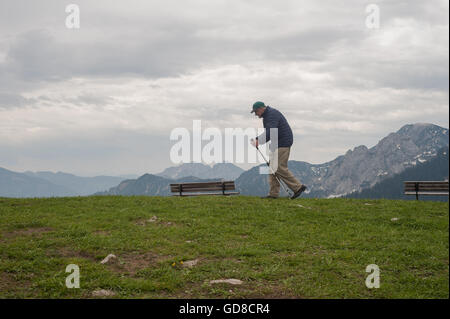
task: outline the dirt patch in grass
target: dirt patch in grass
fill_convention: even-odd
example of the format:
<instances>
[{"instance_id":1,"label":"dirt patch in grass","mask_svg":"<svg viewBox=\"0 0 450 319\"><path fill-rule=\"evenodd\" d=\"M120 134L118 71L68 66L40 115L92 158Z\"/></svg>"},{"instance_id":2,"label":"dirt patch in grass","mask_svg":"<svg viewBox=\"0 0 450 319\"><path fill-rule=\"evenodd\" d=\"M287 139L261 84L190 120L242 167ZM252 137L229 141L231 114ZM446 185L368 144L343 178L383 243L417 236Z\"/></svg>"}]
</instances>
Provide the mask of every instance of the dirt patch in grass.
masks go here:
<instances>
[{"instance_id":1,"label":"dirt patch in grass","mask_svg":"<svg viewBox=\"0 0 450 319\"><path fill-rule=\"evenodd\" d=\"M8 273L2 272L0 272L0 290L2 291L9 290L15 287L17 283L13 275Z\"/></svg>"},{"instance_id":2,"label":"dirt patch in grass","mask_svg":"<svg viewBox=\"0 0 450 319\"><path fill-rule=\"evenodd\" d=\"M152 266L156 266L159 262L168 260L172 257L168 256L160 256L152 252L146 252L142 253L138 252L131 253L127 253L117 254L117 260L112 263L107 265L112 271L133 276L140 270Z\"/></svg>"},{"instance_id":3,"label":"dirt patch in grass","mask_svg":"<svg viewBox=\"0 0 450 319\"><path fill-rule=\"evenodd\" d=\"M0 295L2 294L13 293L17 293L21 291L27 290L32 287L32 283L30 279L17 279L15 275L11 273L4 272L0 272Z\"/></svg>"},{"instance_id":4,"label":"dirt patch in grass","mask_svg":"<svg viewBox=\"0 0 450 319\"><path fill-rule=\"evenodd\" d=\"M3 233L4 238L13 238L21 236L31 236L31 235L47 233L53 231L53 229L49 227L36 227L34 228L29 228L12 231Z\"/></svg>"},{"instance_id":5,"label":"dirt patch in grass","mask_svg":"<svg viewBox=\"0 0 450 319\"><path fill-rule=\"evenodd\" d=\"M333 253L333 251L332 250L328 250L321 246L316 246L318 247L314 247L306 249L302 251L301 250L301 254L305 255L318 256L329 255Z\"/></svg>"},{"instance_id":6,"label":"dirt patch in grass","mask_svg":"<svg viewBox=\"0 0 450 319\"><path fill-rule=\"evenodd\" d=\"M110 236L111 233L108 231L100 230L95 231L93 233L94 235L103 236Z\"/></svg>"},{"instance_id":7,"label":"dirt patch in grass","mask_svg":"<svg viewBox=\"0 0 450 319\"><path fill-rule=\"evenodd\" d=\"M47 252L47 256L52 257L75 258L80 258L87 259L92 261L96 261L99 259L94 254L84 251L76 251L65 247L63 248L52 249L52 250Z\"/></svg>"},{"instance_id":8,"label":"dirt patch in grass","mask_svg":"<svg viewBox=\"0 0 450 319\"><path fill-rule=\"evenodd\" d=\"M147 225L147 219L138 219L140 220L136 220L135 224L140 226L144 226Z\"/></svg>"},{"instance_id":9,"label":"dirt patch in grass","mask_svg":"<svg viewBox=\"0 0 450 319\"><path fill-rule=\"evenodd\" d=\"M171 221L167 222L163 222L161 223L165 226L175 226L177 225L173 222L169 222Z\"/></svg>"},{"instance_id":10,"label":"dirt patch in grass","mask_svg":"<svg viewBox=\"0 0 450 319\"><path fill-rule=\"evenodd\" d=\"M32 206L32 203L26 202L22 202L23 201L19 202L14 202L9 204L10 206L19 207L28 207Z\"/></svg>"},{"instance_id":11,"label":"dirt patch in grass","mask_svg":"<svg viewBox=\"0 0 450 319\"><path fill-rule=\"evenodd\" d=\"M241 263L245 261L245 259L234 257L229 257L213 256L209 256L204 258L199 258L199 260L203 260L207 262L228 262L237 263Z\"/></svg>"},{"instance_id":12,"label":"dirt patch in grass","mask_svg":"<svg viewBox=\"0 0 450 319\"><path fill-rule=\"evenodd\" d=\"M299 254L296 252L278 252L274 254L276 256L280 258L286 258L295 257Z\"/></svg>"}]
</instances>

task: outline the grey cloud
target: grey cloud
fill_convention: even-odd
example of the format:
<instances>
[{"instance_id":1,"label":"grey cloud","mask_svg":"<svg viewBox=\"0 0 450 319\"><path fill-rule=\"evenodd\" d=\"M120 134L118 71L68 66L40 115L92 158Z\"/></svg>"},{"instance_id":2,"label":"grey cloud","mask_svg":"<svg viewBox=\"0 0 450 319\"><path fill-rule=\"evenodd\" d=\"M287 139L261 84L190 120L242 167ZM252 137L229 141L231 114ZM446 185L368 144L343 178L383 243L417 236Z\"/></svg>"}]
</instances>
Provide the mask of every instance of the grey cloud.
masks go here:
<instances>
[{"instance_id":1,"label":"grey cloud","mask_svg":"<svg viewBox=\"0 0 450 319\"><path fill-rule=\"evenodd\" d=\"M21 107L34 104L36 101L35 99L31 99L25 98L21 95L20 94L8 93L1 93L0 91L0 109L3 108L3 109L10 108Z\"/></svg>"},{"instance_id":2,"label":"grey cloud","mask_svg":"<svg viewBox=\"0 0 450 319\"><path fill-rule=\"evenodd\" d=\"M380 9L380 13L381 23L388 23L395 19L403 18L404 19L412 19L433 24L448 25L448 0L441 0L429 2L425 1L415 0L399 1L383 0L381 1L376 1ZM373 3L372 1L368 2L369 3Z\"/></svg>"},{"instance_id":3,"label":"grey cloud","mask_svg":"<svg viewBox=\"0 0 450 319\"><path fill-rule=\"evenodd\" d=\"M85 93L81 95L80 95L75 98L71 98L65 101L79 106L83 105L104 106L109 104L113 102L114 100L112 97L106 96L100 94L92 93Z\"/></svg>"},{"instance_id":4,"label":"grey cloud","mask_svg":"<svg viewBox=\"0 0 450 319\"><path fill-rule=\"evenodd\" d=\"M194 1L187 3L176 1L77 1L82 9L81 30L69 30L64 27L64 3L59 0L44 1L5 0L0 2L0 112L7 112L15 108L49 106L57 108L58 120L64 117L64 107L81 106L87 111L72 119L84 133L84 119L90 120L90 108L100 112L102 107L116 102L113 89L108 91L108 80L123 81L127 89L138 91L139 87L133 87L133 80L143 78L155 80L148 90L156 95L140 97L149 99L149 111L157 113L183 99L183 114L188 120L194 115L215 123L244 122L251 118L248 109L253 99L262 96L280 101L275 107L295 106L297 96L311 113L286 112L289 120L298 128L305 122L309 125L302 135L297 135L293 158L313 161L326 161L359 144L374 145L377 139L409 122L420 121L419 117L443 126L448 126L448 112L441 106L448 106L448 1L378 1L381 11L381 30L371 32L364 27L365 6L373 1L347 1L343 3L332 0L302 2L295 1L250 1L228 2ZM97 172L105 167L111 172L128 164L133 168L131 172L147 172L148 167L168 167L168 135L160 138L124 132L116 135L107 129L91 132L89 137L69 136L60 139L61 131L48 128L55 138L16 146L2 145L1 150L17 156L5 163L22 163L24 169L58 169L67 171L70 167L79 172ZM382 47L369 40L377 33L396 31L398 19L412 24L410 30L395 43ZM231 65L243 66L236 71L225 70L229 77L226 83L196 84L201 69L225 69ZM384 105L366 106L367 92L386 92L382 88L394 88L396 92L381 100ZM366 120L373 124L373 129L358 133L344 128L346 122L362 123ZM276 69L284 63L297 62L295 72L284 77ZM65 80L77 78L103 90L73 87ZM167 82L156 80L168 77L180 78L174 89L165 87ZM43 115L43 119L36 118L33 125L52 122L51 114ZM425 30L430 30L433 42L416 35ZM308 76L302 77L302 73L317 75L324 80L309 81ZM256 77L261 68L266 79L259 82ZM238 78L240 74L255 73L255 77ZM157 152L150 151L148 143L159 147ZM248 66L257 61L257 71ZM434 114L425 109L431 104ZM333 128L333 122L345 124ZM235 105L242 105L242 113L237 109ZM23 115L16 113L17 120ZM258 84L250 83L254 78Z\"/></svg>"},{"instance_id":5,"label":"grey cloud","mask_svg":"<svg viewBox=\"0 0 450 319\"><path fill-rule=\"evenodd\" d=\"M24 82L58 81L73 77L109 77L136 76L150 78L177 76L206 65L243 64L254 60L279 61L321 61L325 63L323 70L337 74L335 85L360 85L365 82L375 86L442 88L448 84L445 57L423 59L418 65L400 64L395 61L396 51L385 52L393 58L393 64L373 60L373 56L365 59L361 50L362 42L368 35L363 25L364 17L364 4L356 1L344 9L337 10L333 2L325 2L323 10L317 17L321 20L308 27L304 27L299 20L299 29L285 33L277 33L264 37L263 33L251 32L244 28L239 37L223 37L219 30L216 37L202 35L201 31L217 28L226 25L226 16L234 17L235 12L212 15L221 18L215 21L212 17L208 26L206 16L200 14L197 20L183 16L182 7L172 7L173 14L166 13L167 19L160 17L155 21L145 21L139 11L126 11L133 13L137 20L110 8L101 9L101 5L90 5L84 1L79 5L87 11L82 28L78 31L57 32L58 28L51 27L18 33L10 44L5 65L0 70ZM382 20L385 25L399 17L412 18L422 21L442 21L442 13L429 9L430 5L415 1L411 1L380 2ZM237 28L253 24L255 20L239 18ZM342 55L342 48L351 48L349 54L336 61L333 57ZM282 10L285 17L296 18L288 16L289 5ZM55 2L48 2L47 6L54 10ZM431 68L437 72L422 72ZM250 1L246 5L257 5ZM149 9L148 14L154 18ZM352 14L341 14L346 11ZM97 34L101 30L105 33Z\"/></svg>"},{"instance_id":6,"label":"grey cloud","mask_svg":"<svg viewBox=\"0 0 450 319\"><path fill-rule=\"evenodd\" d=\"M60 100L55 98L51 98L45 95L41 95L34 98L25 98L21 93L16 93L0 92L0 109L7 109L27 107L32 107L37 108L41 106L49 105L53 105L63 102ZM98 102L99 104L103 100L99 97L97 98L94 96L84 96L80 97L80 101L85 101L86 105L90 98L90 103Z\"/></svg>"}]
</instances>

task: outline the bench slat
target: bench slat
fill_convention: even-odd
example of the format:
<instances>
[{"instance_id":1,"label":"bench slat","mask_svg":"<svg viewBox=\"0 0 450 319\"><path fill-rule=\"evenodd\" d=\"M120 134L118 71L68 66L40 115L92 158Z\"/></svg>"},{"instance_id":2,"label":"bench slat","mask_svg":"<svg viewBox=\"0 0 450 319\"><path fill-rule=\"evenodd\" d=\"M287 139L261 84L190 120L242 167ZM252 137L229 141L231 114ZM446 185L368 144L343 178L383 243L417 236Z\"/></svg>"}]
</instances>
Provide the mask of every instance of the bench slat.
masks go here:
<instances>
[{"instance_id":1,"label":"bench slat","mask_svg":"<svg viewBox=\"0 0 450 319\"><path fill-rule=\"evenodd\" d=\"M171 184L171 187L178 187L182 186L183 188L188 187L192 188L205 187L218 187L223 185L227 187L232 187L236 186L234 184L224 183L220 183L218 184L194 184L196 185L190 184Z\"/></svg>"},{"instance_id":2,"label":"bench slat","mask_svg":"<svg viewBox=\"0 0 450 319\"><path fill-rule=\"evenodd\" d=\"M418 183L417 185L424 187L429 186L437 186L444 187L448 186L448 183L442 183L438 184L428 183L424 184L422 183ZM405 184L406 188L407 187L415 186L415 184L409 183L410 184Z\"/></svg>"},{"instance_id":3,"label":"bench slat","mask_svg":"<svg viewBox=\"0 0 450 319\"><path fill-rule=\"evenodd\" d=\"M445 189L448 188L448 185L435 185L427 184L425 185L421 184L417 184L418 188L441 188ZM414 188L417 186L413 185L405 185L405 188Z\"/></svg>"},{"instance_id":4,"label":"bench slat","mask_svg":"<svg viewBox=\"0 0 450 319\"><path fill-rule=\"evenodd\" d=\"M215 195L237 195L241 193L237 192L228 192L224 194L220 192L221 193L192 193L194 194L187 193L183 193L181 196L181 197L186 196L198 196ZM180 196L179 194L175 194L172 196Z\"/></svg>"},{"instance_id":5,"label":"bench slat","mask_svg":"<svg viewBox=\"0 0 450 319\"><path fill-rule=\"evenodd\" d=\"M419 192L421 191L417 192L417 195L429 195L433 196L434 195L438 196L443 195L449 195L449 192ZM403 194L408 195L416 195L416 194L415 190L414 192L406 192Z\"/></svg>"},{"instance_id":6,"label":"bench slat","mask_svg":"<svg viewBox=\"0 0 450 319\"><path fill-rule=\"evenodd\" d=\"M417 185L420 187L448 187L448 184L424 184L418 183ZM406 184L405 187L415 187L415 184Z\"/></svg>"},{"instance_id":7,"label":"bench slat","mask_svg":"<svg viewBox=\"0 0 450 319\"><path fill-rule=\"evenodd\" d=\"M449 188L445 186L419 186L418 189L421 190L448 190ZM415 189L414 185L413 187L407 186L409 187L405 187L405 190L415 190Z\"/></svg>"},{"instance_id":8,"label":"bench slat","mask_svg":"<svg viewBox=\"0 0 450 319\"><path fill-rule=\"evenodd\" d=\"M420 189L416 190L419 192L447 192L450 190L446 189ZM415 189L406 189L403 191L408 192L416 192L416 191Z\"/></svg>"},{"instance_id":9,"label":"bench slat","mask_svg":"<svg viewBox=\"0 0 450 319\"><path fill-rule=\"evenodd\" d=\"M226 188L222 189L221 187L215 187L191 188L187 188L183 187L182 190L184 192L192 192L211 191L221 191L223 190L228 191L236 189L234 188ZM178 192L180 191L179 187L178 189L171 190L174 192Z\"/></svg>"},{"instance_id":10,"label":"bench slat","mask_svg":"<svg viewBox=\"0 0 450 319\"><path fill-rule=\"evenodd\" d=\"M448 185L449 181L404 181L404 183L447 183Z\"/></svg>"},{"instance_id":11,"label":"bench slat","mask_svg":"<svg viewBox=\"0 0 450 319\"><path fill-rule=\"evenodd\" d=\"M226 181L222 182L218 181L220 182L205 182L179 183L174 183L170 184L172 186L176 186L183 185L183 187L188 186L200 186L198 185L205 186L216 186L224 184L227 185L234 185L234 181Z\"/></svg>"},{"instance_id":12,"label":"bench slat","mask_svg":"<svg viewBox=\"0 0 450 319\"><path fill-rule=\"evenodd\" d=\"M220 188L224 187L227 188L234 188L235 186L236 185L222 184L218 185L171 185L171 188L178 189L181 187L184 189L189 189L208 188L215 188L213 187Z\"/></svg>"}]
</instances>

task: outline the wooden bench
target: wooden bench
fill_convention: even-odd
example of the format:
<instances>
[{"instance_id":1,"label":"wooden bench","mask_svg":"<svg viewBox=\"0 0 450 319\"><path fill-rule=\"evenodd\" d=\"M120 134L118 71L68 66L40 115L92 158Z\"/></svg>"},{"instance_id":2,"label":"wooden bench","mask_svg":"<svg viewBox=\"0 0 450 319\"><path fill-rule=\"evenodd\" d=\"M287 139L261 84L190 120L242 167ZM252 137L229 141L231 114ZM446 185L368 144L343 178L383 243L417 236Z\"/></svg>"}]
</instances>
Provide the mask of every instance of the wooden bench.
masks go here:
<instances>
[{"instance_id":1,"label":"wooden bench","mask_svg":"<svg viewBox=\"0 0 450 319\"><path fill-rule=\"evenodd\" d=\"M438 196L449 196L449 185L448 181L404 181L404 195L415 195L417 200L419 199L419 195Z\"/></svg>"},{"instance_id":2,"label":"wooden bench","mask_svg":"<svg viewBox=\"0 0 450 319\"><path fill-rule=\"evenodd\" d=\"M182 183L178 183L170 184L171 191L174 196L188 196L211 195L236 195L240 192L231 192L235 190L235 185L234 181L216 181L214 182L204 182Z\"/></svg>"}]
</instances>

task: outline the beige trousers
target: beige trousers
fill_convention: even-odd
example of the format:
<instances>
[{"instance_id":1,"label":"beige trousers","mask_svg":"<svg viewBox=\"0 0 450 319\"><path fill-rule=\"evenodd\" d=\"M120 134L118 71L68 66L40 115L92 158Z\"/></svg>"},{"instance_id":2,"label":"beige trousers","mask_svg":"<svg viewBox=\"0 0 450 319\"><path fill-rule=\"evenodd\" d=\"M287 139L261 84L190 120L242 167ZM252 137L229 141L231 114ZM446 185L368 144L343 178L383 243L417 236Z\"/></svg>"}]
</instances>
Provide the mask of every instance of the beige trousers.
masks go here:
<instances>
[{"instance_id":1,"label":"beige trousers","mask_svg":"<svg viewBox=\"0 0 450 319\"><path fill-rule=\"evenodd\" d=\"M270 188L269 195L270 196L278 197L280 189L280 184L275 176L276 175L279 179L285 183L294 193L298 191L302 185L298 179L289 171L288 166L288 160L290 152L290 147L278 147L275 152L271 152L269 157L270 159L270 166L271 168L270 173L275 172L275 175L272 174L269 174L269 184ZM274 160L278 157L278 161Z\"/></svg>"}]
</instances>

